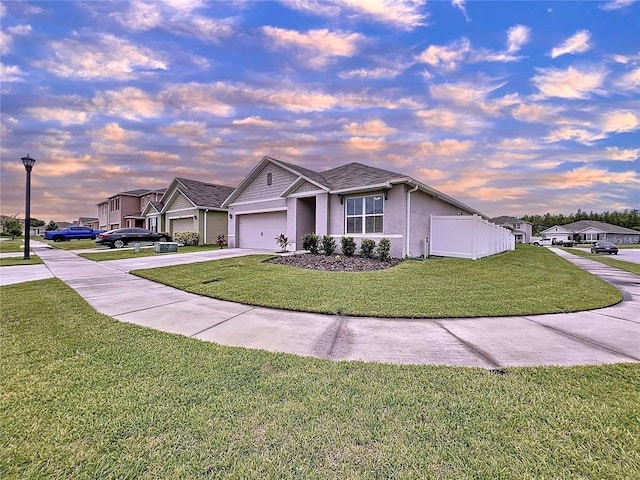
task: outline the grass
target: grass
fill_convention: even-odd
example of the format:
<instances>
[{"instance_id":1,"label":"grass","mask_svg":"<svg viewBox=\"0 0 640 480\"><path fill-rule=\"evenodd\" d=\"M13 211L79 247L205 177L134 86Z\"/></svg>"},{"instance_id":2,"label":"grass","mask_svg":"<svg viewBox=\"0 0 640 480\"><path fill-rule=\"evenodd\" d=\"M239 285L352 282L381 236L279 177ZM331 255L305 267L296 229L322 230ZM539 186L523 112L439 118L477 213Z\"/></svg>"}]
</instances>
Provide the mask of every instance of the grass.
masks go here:
<instances>
[{"instance_id":1,"label":"grass","mask_svg":"<svg viewBox=\"0 0 640 480\"><path fill-rule=\"evenodd\" d=\"M188 253L218 249L218 245L200 245L198 246L189 246L179 247L177 252L171 252L159 254L156 254L153 247L143 247L138 254L132 248L122 249L109 249L103 252L89 253L80 253L79 256L95 261L102 261L142 257L158 255L166 255Z\"/></svg>"},{"instance_id":2,"label":"grass","mask_svg":"<svg viewBox=\"0 0 640 480\"><path fill-rule=\"evenodd\" d=\"M614 287L543 248L519 245L516 250L475 261L451 258L422 261L406 261L393 268L374 272L352 273L314 271L263 262L270 256L253 256L134 271L136 275L198 294L248 304L321 313L389 317L414 317L431 318L517 315L579 311L611 305L621 301L622 295Z\"/></svg>"},{"instance_id":3,"label":"grass","mask_svg":"<svg viewBox=\"0 0 640 480\"><path fill-rule=\"evenodd\" d=\"M0 240L0 253L14 252L18 252L23 251L24 247L23 238L21 237L16 237L15 239L11 239L4 237L7 239Z\"/></svg>"},{"instance_id":4,"label":"grass","mask_svg":"<svg viewBox=\"0 0 640 480\"><path fill-rule=\"evenodd\" d=\"M0 287L2 299L0 366L0 477L7 479L38 478L160 478L363 479L590 478L611 479L636 478L640 467L640 364L625 364L585 367L512 368L504 376L474 368L388 365L330 361L221 346L122 323L94 311L76 293L57 279Z\"/></svg>"},{"instance_id":5,"label":"grass","mask_svg":"<svg viewBox=\"0 0 640 480\"><path fill-rule=\"evenodd\" d=\"M565 250L569 253L595 261L636 274L636 275L640 275L640 264L617 259L605 254L595 254L577 249L567 248Z\"/></svg>"},{"instance_id":6,"label":"grass","mask_svg":"<svg viewBox=\"0 0 640 480\"><path fill-rule=\"evenodd\" d=\"M31 265L41 264L44 262L38 256L34 255L30 255L30 260L24 260L23 257L8 257L0 258L0 267L5 266Z\"/></svg>"},{"instance_id":7,"label":"grass","mask_svg":"<svg viewBox=\"0 0 640 480\"><path fill-rule=\"evenodd\" d=\"M72 241L55 242L51 240L45 240L41 240L46 243L55 248L63 250L70 250L89 249L98 247L94 240L89 239L71 240Z\"/></svg>"}]
</instances>

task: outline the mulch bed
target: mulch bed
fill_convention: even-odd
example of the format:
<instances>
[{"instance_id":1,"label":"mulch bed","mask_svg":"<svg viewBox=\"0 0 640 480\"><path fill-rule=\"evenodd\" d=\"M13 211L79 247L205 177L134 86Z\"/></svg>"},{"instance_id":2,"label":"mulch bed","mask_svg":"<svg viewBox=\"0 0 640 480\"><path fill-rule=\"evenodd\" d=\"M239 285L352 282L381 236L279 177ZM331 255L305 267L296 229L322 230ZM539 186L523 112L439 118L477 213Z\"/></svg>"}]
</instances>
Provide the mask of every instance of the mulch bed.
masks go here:
<instances>
[{"instance_id":1,"label":"mulch bed","mask_svg":"<svg viewBox=\"0 0 640 480\"><path fill-rule=\"evenodd\" d=\"M381 261L377 259L369 259L355 256L349 257L342 255L336 255L330 256L307 254L300 254L298 255L290 255L278 257L268 260L268 262L273 263L315 270L319 270L341 272L357 272L381 270L395 266L401 263L402 259L392 259L388 261Z\"/></svg>"}]
</instances>

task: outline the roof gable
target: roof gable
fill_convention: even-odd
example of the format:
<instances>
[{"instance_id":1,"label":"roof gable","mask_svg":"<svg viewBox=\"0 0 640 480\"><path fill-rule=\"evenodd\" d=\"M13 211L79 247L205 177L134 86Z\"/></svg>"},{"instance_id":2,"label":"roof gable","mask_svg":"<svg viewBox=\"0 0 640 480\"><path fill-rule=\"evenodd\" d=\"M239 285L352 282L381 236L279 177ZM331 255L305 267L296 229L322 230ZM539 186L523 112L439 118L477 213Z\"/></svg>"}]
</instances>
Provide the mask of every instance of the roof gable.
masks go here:
<instances>
[{"instance_id":1,"label":"roof gable","mask_svg":"<svg viewBox=\"0 0 640 480\"><path fill-rule=\"evenodd\" d=\"M234 191L233 187L208 183L185 178L175 177L166 192L163 202L163 210L167 210L179 194L195 207L209 209L222 209L221 205L226 198Z\"/></svg>"}]
</instances>

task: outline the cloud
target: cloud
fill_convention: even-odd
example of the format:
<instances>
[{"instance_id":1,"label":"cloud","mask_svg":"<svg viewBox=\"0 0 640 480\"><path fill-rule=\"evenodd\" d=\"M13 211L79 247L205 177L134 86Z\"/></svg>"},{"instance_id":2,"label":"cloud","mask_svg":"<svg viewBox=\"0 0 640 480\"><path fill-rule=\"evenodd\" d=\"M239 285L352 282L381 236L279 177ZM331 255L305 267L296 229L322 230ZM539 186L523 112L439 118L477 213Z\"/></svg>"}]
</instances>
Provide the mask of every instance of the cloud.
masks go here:
<instances>
[{"instance_id":1,"label":"cloud","mask_svg":"<svg viewBox=\"0 0 640 480\"><path fill-rule=\"evenodd\" d=\"M640 175L637 171L617 172L613 172L605 169L582 166L566 172L560 172L552 176L546 176L536 179L540 184L560 189L577 188L585 189L601 184L616 184L627 185L636 184L640 185Z\"/></svg>"},{"instance_id":2,"label":"cloud","mask_svg":"<svg viewBox=\"0 0 640 480\"><path fill-rule=\"evenodd\" d=\"M605 147L606 155L607 159L617 161L634 161L640 158L640 148L632 149L622 149L618 147Z\"/></svg>"},{"instance_id":3,"label":"cloud","mask_svg":"<svg viewBox=\"0 0 640 480\"><path fill-rule=\"evenodd\" d=\"M321 68L327 65L333 57L352 57L357 51L357 46L364 38L360 33L331 32L326 29L310 30L305 33L276 27L266 26L261 28L265 35L272 41L275 48L291 48L297 50L301 53L298 58L312 68Z\"/></svg>"},{"instance_id":4,"label":"cloud","mask_svg":"<svg viewBox=\"0 0 640 480\"><path fill-rule=\"evenodd\" d=\"M132 120L140 120L144 118L156 118L160 116L164 110L164 106L162 102L156 98L152 97L142 90L134 87L126 87L118 91L106 91L99 94L93 99L92 103L95 110L101 114Z\"/></svg>"},{"instance_id":5,"label":"cloud","mask_svg":"<svg viewBox=\"0 0 640 480\"><path fill-rule=\"evenodd\" d=\"M611 1L599 6L600 9L606 11L611 11L626 7L631 5L637 1L635 0L613 0Z\"/></svg>"},{"instance_id":6,"label":"cloud","mask_svg":"<svg viewBox=\"0 0 640 480\"><path fill-rule=\"evenodd\" d=\"M447 45L431 45L418 56L417 61L425 63L437 69L449 72L457 69L459 64L466 58L471 49L470 43L465 37Z\"/></svg>"},{"instance_id":7,"label":"cloud","mask_svg":"<svg viewBox=\"0 0 640 480\"><path fill-rule=\"evenodd\" d=\"M30 35L32 31L32 27L29 25L17 25L6 28L6 34L4 31L0 31L0 54L7 54L10 52L13 41L13 37L16 35L21 36L25 36Z\"/></svg>"},{"instance_id":8,"label":"cloud","mask_svg":"<svg viewBox=\"0 0 640 480\"><path fill-rule=\"evenodd\" d=\"M465 4L465 0L451 0L451 4L462 12L467 22L471 21L470 20L469 16L467 14Z\"/></svg>"},{"instance_id":9,"label":"cloud","mask_svg":"<svg viewBox=\"0 0 640 480\"><path fill-rule=\"evenodd\" d=\"M424 125L430 128L451 131L461 135L474 135L488 126L487 121L475 115L459 112L453 110L442 108L436 108L434 109L418 111L416 115L419 119L423 121Z\"/></svg>"},{"instance_id":10,"label":"cloud","mask_svg":"<svg viewBox=\"0 0 640 480\"><path fill-rule=\"evenodd\" d=\"M183 138L185 138L189 140L205 136L206 130L206 126L203 122L179 121L178 122L164 126L158 130L165 135Z\"/></svg>"},{"instance_id":11,"label":"cloud","mask_svg":"<svg viewBox=\"0 0 640 480\"><path fill-rule=\"evenodd\" d=\"M272 127L276 126L276 123L272 121L264 119L258 116L252 116L241 119L237 119L232 122L233 125L238 125L258 127Z\"/></svg>"},{"instance_id":12,"label":"cloud","mask_svg":"<svg viewBox=\"0 0 640 480\"><path fill-rule=\"evenodd\" d=\"M347 16L351 17L358 16L405 30L411 30L426 23L427 14L424 10L426 0L296 0L292 1L282 0L283 4L287 7L334 19L340 16Z\"/></svg>"},{"instance_id":13,"label":"cloud","mask_svg":"<svg viewBox=\"0 0 640 480\"><path fill-rule=\"evenodd\" d=\"M383 138L357 137L351 137L344 142L345 146L350 149L362 150L369 151L380 151L385 149L387 145Z\"/></svg>"},{"instance_id":14,"label":"cloud","mask_svg":"<svg viewBox=\"0 0 640 480\"><path fill-rule=\"evenodd\" d=\"M377 67L369 69L362 68L338 73L338 77L345 79L357 78L378 79L383 79L394 78L401 74L405 71L406 67L402 67L393 67L389 68L385 67Z\"/></svg>"},{"instance_id":15,"label":"cloud","mask_svg":"<svg viewBox=\"0 0 640 480\"><path fill-rule=\"evenodd\" d=\"M226 93L232 93L220 83L208 84L192 82L191 83L177 84L171 85L161 92L160 96L166 104L181 112L201 112L217 116L227 117L234 113L234 109L226 102L221 100L221 98L226 98Z\"/></svg>"},{"instance_id":16,"label":"cloud","mask_svg":"<svg viewBox=\"0 0 640 480\"><path fill-rule=\"evenodd\" d=\"M343 125L343 130L351 135L366 136L380 136L392 134L397 132L397 129L390 127L383 121L379 119L375 119L361 123L353 122L344 126Z\"/></svg>"},{"instance_id":17,"label":"cloud","mask_svg":"<svg viewBox=\"0 0 640 480\"><path fill-rule=\"evenodd\" d=\"M522 47L530 41L531 37L531 32L530 28L523 25L517 25L510 28L507 33L507 52L512 53L519 51Z\"/></svg>"},{"instance_id":18,"label":"cloud","mask_svg":"<svg viewBox=\"0 0 640 480\"><path fill-rule=\"evenodd\" d=\"M35 120L43 122L54 121L63 125L84 124L91 116L88 112L84 111L65 108L49 107L31 107L26 109L27 113L32 116Z\"/></svg>"},{"instance_id":19,"label":"cloud","mask_svg":"<svg viewBox=\"0 0 640 480\"><path fill-rule=\"evenodd\" d=\"M613 110L611 111L602 113L589 120L579 122L563 119L562 122L569 123L553 131L545 137L545 141L550 142L556 142L566 140L574 140L579 143L586 145L590 145L594 142L606 138L612 134L627 133L640 129L640 119L634 112L627 110ZM580 129L576 124L584 126Z\"/></svg>"},{"instance_id":20,"label":"cloud","mask_svg":"<svg viewBox=\"0 0 640 480\"><path fill-rule=\"evenodd\" d=\"M547 123L556 119L557 115L562 111L559 107L555 106L536 104L520 104L512 110L512 116L518 121L534 123Z\"/></svg>"},{"instance_id":21,"label":"cloud","mask_svg":"<svg viewBox=\"0 0 640 480\"><path fill-rule=\"evenodd\" d=\"M592 93L600 93L602 85L608 73L604 69L595 67L582 69L574 67L569 67L565 70L550 68L539 68L535 70L539 73L533 77L531 81L539 90L538 98L544 98L553 97L571 99L585 99L590 97Z\"/></svg>"},{"instance_id":22,"label":"cloud","mask_svg":"<svg viewBox=\"0 0 640 480\"><path fill-rule=\"evenodd\" d=\"M72 39L56 40L49 43L48 48L50 55L48 59L35 62L36 66L42 68L59 77L96 81L108 79L119 80L131 80L156 71L168 69L166 60L158 53L148 48L135 45L128 41L109 34L99 34L79 39Z\"/></svg>"},{"instance_id":23,"label":"cloud","mask_svg":"<svg viewBox=\"0 0 640 480\"><path fill-rule=\"evenodd\" d=\"M107 124L101 129L94 130L88 133L95 139L91 142L91 146L95 152L106 154L114 153L114 151L121 152L131 151L131 147L126 143L138 139L141 135L139 132L123 129L118 123L112 122Z\"/></svg>"},{"instance_id":24,"label":"cloud","mask_svg":"<svg viewBox=\"0 0 640 480\"><path fill-rule=\"evenodd\" d=\"M475 146L475 142L470 140L462 141L455 139L445 139L437 143L429 142L424 142L419 145L420 154L430 158L435 157L446 157L457 156L470 151Z\"/></svg>"},{"instance_id":25,"label":"cloud","mask_svg":"<svg viewBox=\"0 0 640 480\"><path fill-rule=\"evenodd\" d=\"M602 129L606 132L622 133L634 131L640 128L640 119L636 114L631 111L625 110L616 110L603 114L601 121Z\"/></svg>"},{"instance_id":26,"label":"cloud","mask_svg":"<svg viewBox=\"0 0 640 480\"><path fill-rule=\"evenodd\" d=\"M13 65L6 65L0 61L0 82L16 82L23 81L24 77L26 74L21 70L19 66Z\"/></svg>"},{"instance_id":27,"label":"cloud","mask_svg":"<svg viewBox=\"0 0 640 480\"><path fill-rule=\"evenodd\" d=\"M590 145L594 142L607 137L604 133L598 133L584 129L570 126L562 126L552 132L544 138L544 141L551 143L568 140L573 140L584 145Z\"/></svg>"},{"instance_id":28,"label":"cloud","mask_svg":"<svg viewBox=\"0 0 640 480\"><path fill-rule=\"evenodd\" d=\"M640 91L640 67L639 67L619 77L614 83L615 86L621 90L626 91L632 91L636 92Z\"/></svg>"},{"instance_id":29,"label":"cloud","mask_svg":"<svg viewBox=\"0 0 640 480\"><path fill-rule=\"evenodd\" d=\"M179 163L181 159L179 155L164 152L144 150L137 153L146 160L153 164L163 165Z\"/></svg>"},{"instance_id":30,"label":"cloud","mask_svg":"<svg viewBox=\"0 0 640 480\"><path fill-rule=\"evenodd\" d=\"M581 30L565 40L561 45L553 48L550 54L553 59L563 55L568 54L582 53L589 51L592 47L590 42L591 36L588 30Z\"/></svg>"}]
</instances>

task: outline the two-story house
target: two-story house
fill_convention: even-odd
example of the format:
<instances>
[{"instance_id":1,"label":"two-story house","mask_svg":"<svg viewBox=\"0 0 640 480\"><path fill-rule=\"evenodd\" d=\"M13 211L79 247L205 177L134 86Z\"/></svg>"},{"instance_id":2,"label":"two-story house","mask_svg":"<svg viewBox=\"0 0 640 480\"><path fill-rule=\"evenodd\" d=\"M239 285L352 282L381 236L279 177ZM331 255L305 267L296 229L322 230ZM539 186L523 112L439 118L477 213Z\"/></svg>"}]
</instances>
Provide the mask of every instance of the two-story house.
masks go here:
<instances>
[{"instance_id":1,"label":"two-story house","mask_svg":"<svg viewBox=\"0 0 640 480\"><path fill-rule=\"evenodd\" d=\"M142 213L150 202L157 202L161 201L167 188L150 190L148 189L140 189L122 192L116 194L97 204L98 212L98 222L99 228L108 230L129 227L145 227L145 218Z\"/></svg>"},{"instance_id":2,"label":"two-story house","mask_svg":"<svg viewBox=\"0 0 640 480\"><path fill-rule=\"evenodd\" d=\"M514 217L506 216L500 216L489 220L490 222L502 227L506 228L512 231L515 238L516 243L530 243L532 235L532 223Z\"/></svg>"}]
</instances>

